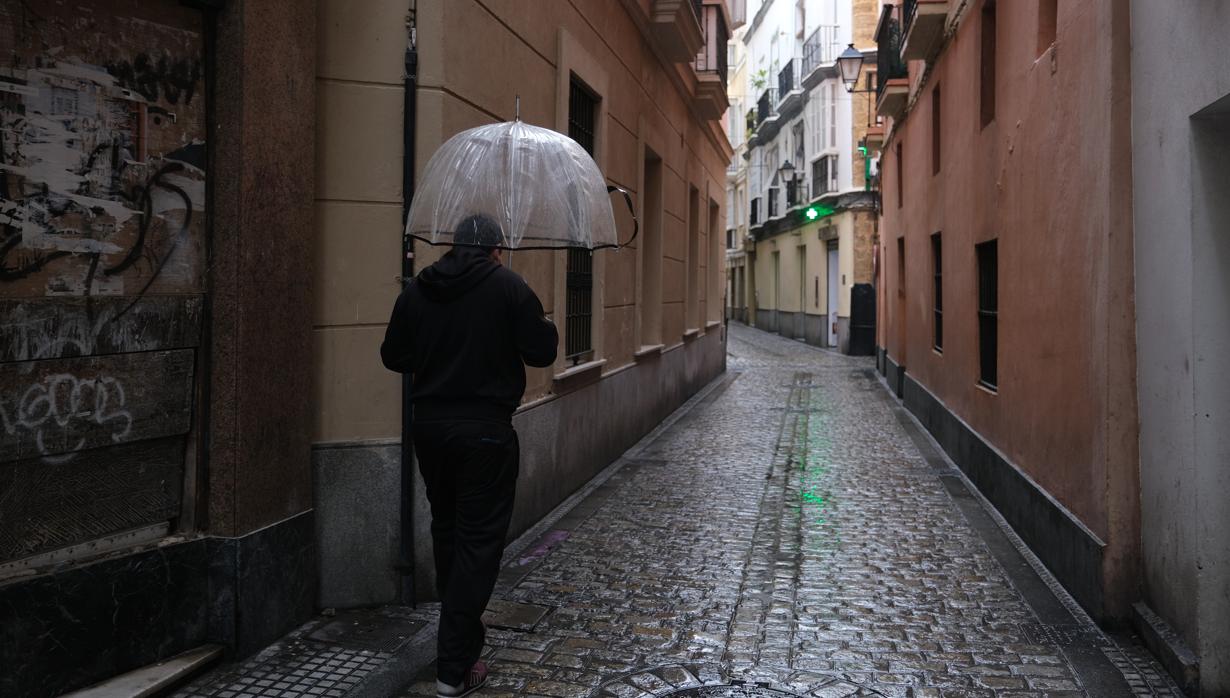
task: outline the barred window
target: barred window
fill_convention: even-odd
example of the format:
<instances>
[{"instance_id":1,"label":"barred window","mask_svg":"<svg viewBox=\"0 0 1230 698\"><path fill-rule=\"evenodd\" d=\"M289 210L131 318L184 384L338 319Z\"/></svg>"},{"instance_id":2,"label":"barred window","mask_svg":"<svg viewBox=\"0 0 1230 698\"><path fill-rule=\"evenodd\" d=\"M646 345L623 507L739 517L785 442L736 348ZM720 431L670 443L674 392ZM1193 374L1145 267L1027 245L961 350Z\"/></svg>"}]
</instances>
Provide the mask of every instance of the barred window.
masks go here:
<instances>
[{"instance_id":1,"label":"barred window","mask_svg":"<svg viewBox=\"0 0 1230 698\"><path fill-rule=\"evenodd\" d=\"M936 350L942 352L943 344L943 309L942 276L942 241L940 233L935 233L931 237L933 268L933 345Z\"/></svg>"},{"instance_id":2,"label":"barred window","mask_svg":"<svg viewBox=\"0 0 1230 698\"><path fill-rule=\"evenodd\" d=\"M980 369L980 384L992 390L997 390L997 328L998 320L997 241L993 240L976 246L978 282L978 326Z\"/></svg>"},{"instance_id":3,"label":"barred window","mask_svg":"<svg viewBox=\"0 0 1230 698\"><path fill-rule=\"evenodd\" d=\"M569 249L567 253L565 317L565 357L576 365L592 350L593 283L592 262L592 251L585 249ZM573 76L570 82L569 109L568 123L570 136L592 156L594 152L596 128L596 117L599 98Z\"/></svg>"}]
</instances>

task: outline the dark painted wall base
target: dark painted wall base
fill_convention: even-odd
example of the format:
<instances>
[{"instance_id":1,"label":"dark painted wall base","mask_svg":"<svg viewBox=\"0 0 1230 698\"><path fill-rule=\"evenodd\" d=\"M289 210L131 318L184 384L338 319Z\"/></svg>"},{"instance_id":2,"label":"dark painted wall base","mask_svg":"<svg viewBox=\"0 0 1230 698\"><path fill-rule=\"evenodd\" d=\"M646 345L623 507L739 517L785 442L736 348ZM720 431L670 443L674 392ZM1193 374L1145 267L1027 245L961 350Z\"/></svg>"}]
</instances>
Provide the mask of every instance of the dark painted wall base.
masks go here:
<instances>
[{"instance_id":1,"label":"dark painted wall base","mask_svg":"<svg viewBox=\"0 0 1230 698\"><path fill-rule=\"evenodd\" d=\"M315 540L315 511L310 510L241 537L207 539L209 544L210 618L209 641L226 645L236 657L245 656L263 648L312 616L316 607L318 576Z\"/></svg>"},{"instance_id":2,"label":"dark painted wall base","mask_svg":"<svg viewBox=\"0 0 1230 698\"><path fill-rule=\"evenodd\" d=\"M886 375L886 353L883 347L875 346L875 352L877 369L881 376Z\"/></svg>"},{"instance_id":3,"label":"dark painted wall base","mask_svg":"<svg viewBox=\"0 0 1230 698\"><path fill-rule=\"evenodd\" d=\"M0 696L55 696L156 661L207 642L225 643L236 656L249 655L307 619L314 611L316 576L312 513L308 512L240 538L197 538L0 585Z\"/></svg>"},{"instance_id":4,"label":"dark painted wall base","mask_svg":"<svg viewBox=\"0 0 1230 698\"><path fill-rule=\"evenodd\" d=\"M949 456L1045 565L1096 621L1105 622L1102 567L1105 544L1034 481L1007 460L925 388L887 357L889 385L896 379L902 387L904 404L933 436Z\"/></svg>"},{"instance_id":5,"label":"dark painted wall base","mask_svg":"<svg viewBox=\"0 0 1230 698\"><path fill-rule=\"evenodd\" d=\"M906 368L897 364L893 359L886 354L883 355L884 367L882 371L886 378L890 388L898 398L903 398L904 392L904 381L906 374Z\"/></svg>"}]
</instances>

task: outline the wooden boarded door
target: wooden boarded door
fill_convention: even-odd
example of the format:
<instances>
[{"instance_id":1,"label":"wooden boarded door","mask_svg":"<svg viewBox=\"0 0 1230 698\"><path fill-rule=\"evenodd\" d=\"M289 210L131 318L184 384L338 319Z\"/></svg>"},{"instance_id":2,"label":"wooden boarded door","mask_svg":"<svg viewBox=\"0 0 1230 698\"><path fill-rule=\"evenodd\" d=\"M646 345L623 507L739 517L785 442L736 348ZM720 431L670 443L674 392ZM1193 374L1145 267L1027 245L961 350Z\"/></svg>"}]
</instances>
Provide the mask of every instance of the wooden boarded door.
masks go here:
<instances>
[{"instance_id":1,"label":"wooden boarded door","mask_svg":"<svg viewBox=\"0 0 1230 698\"><path fill-rule=\"evenodd\" d=\"M153 539L169 532L183 512L204 306L206 122L202 13L173 0L102 0L95 2L0 2L0 579L44 562Z\"/></svg>"}]
</instances>

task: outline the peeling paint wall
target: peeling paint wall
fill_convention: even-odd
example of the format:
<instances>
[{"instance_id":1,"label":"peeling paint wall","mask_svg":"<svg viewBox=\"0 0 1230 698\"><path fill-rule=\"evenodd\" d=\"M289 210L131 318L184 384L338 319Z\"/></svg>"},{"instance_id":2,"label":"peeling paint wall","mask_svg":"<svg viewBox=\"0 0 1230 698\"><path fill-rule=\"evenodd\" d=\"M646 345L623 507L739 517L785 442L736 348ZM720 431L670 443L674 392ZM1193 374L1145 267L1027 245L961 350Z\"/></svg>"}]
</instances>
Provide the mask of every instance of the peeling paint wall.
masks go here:
<instances>
[{"instance_id":1,"label":"peeling paint wall","mask_svg":"<svg viewBox=\"0 0 1230 698\"><path fill-rule=\"evenodd\" d=\"M5 576L5 562L103 537L124 529L165 522L180 515L188 434L191 428L196 356L203 314L206 184L204 49L201 12L170 1L111 0L97 3L11 1L0 4L0 539L0 577ZM51 467L70 464L73 472Z\"/></svg>"}]
</instances>

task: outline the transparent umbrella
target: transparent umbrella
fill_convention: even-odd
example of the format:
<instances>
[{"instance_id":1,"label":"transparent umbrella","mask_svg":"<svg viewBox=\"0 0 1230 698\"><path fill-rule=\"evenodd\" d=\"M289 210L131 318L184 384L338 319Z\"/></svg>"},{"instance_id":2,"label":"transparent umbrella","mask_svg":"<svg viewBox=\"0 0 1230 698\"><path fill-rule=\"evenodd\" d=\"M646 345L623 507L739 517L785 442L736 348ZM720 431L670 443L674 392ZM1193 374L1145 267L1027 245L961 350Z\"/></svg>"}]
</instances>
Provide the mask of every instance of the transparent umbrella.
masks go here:
<instances>
[{"instance_id":1,"label":"transparent umbrella","mask_svg":"<svg viewBox=\"0 0 1230 698\"><path fill-rule=\"evenodd\" d=\"M635 238L638 226L628 191L607 185L596 163L578 143L563 134L516 120L469 129L450 138L432 155L417 186L407 219L406 234L434 245L470 245L497 246L505 249L618 248ZM611 205L611 192L620 192L632 216L633 230L629 239L620 244ZM499 226L499 240L474 238L473 232L493 227L474 225L475 216L488 218Z\"/></svg>"}]
</instances>

